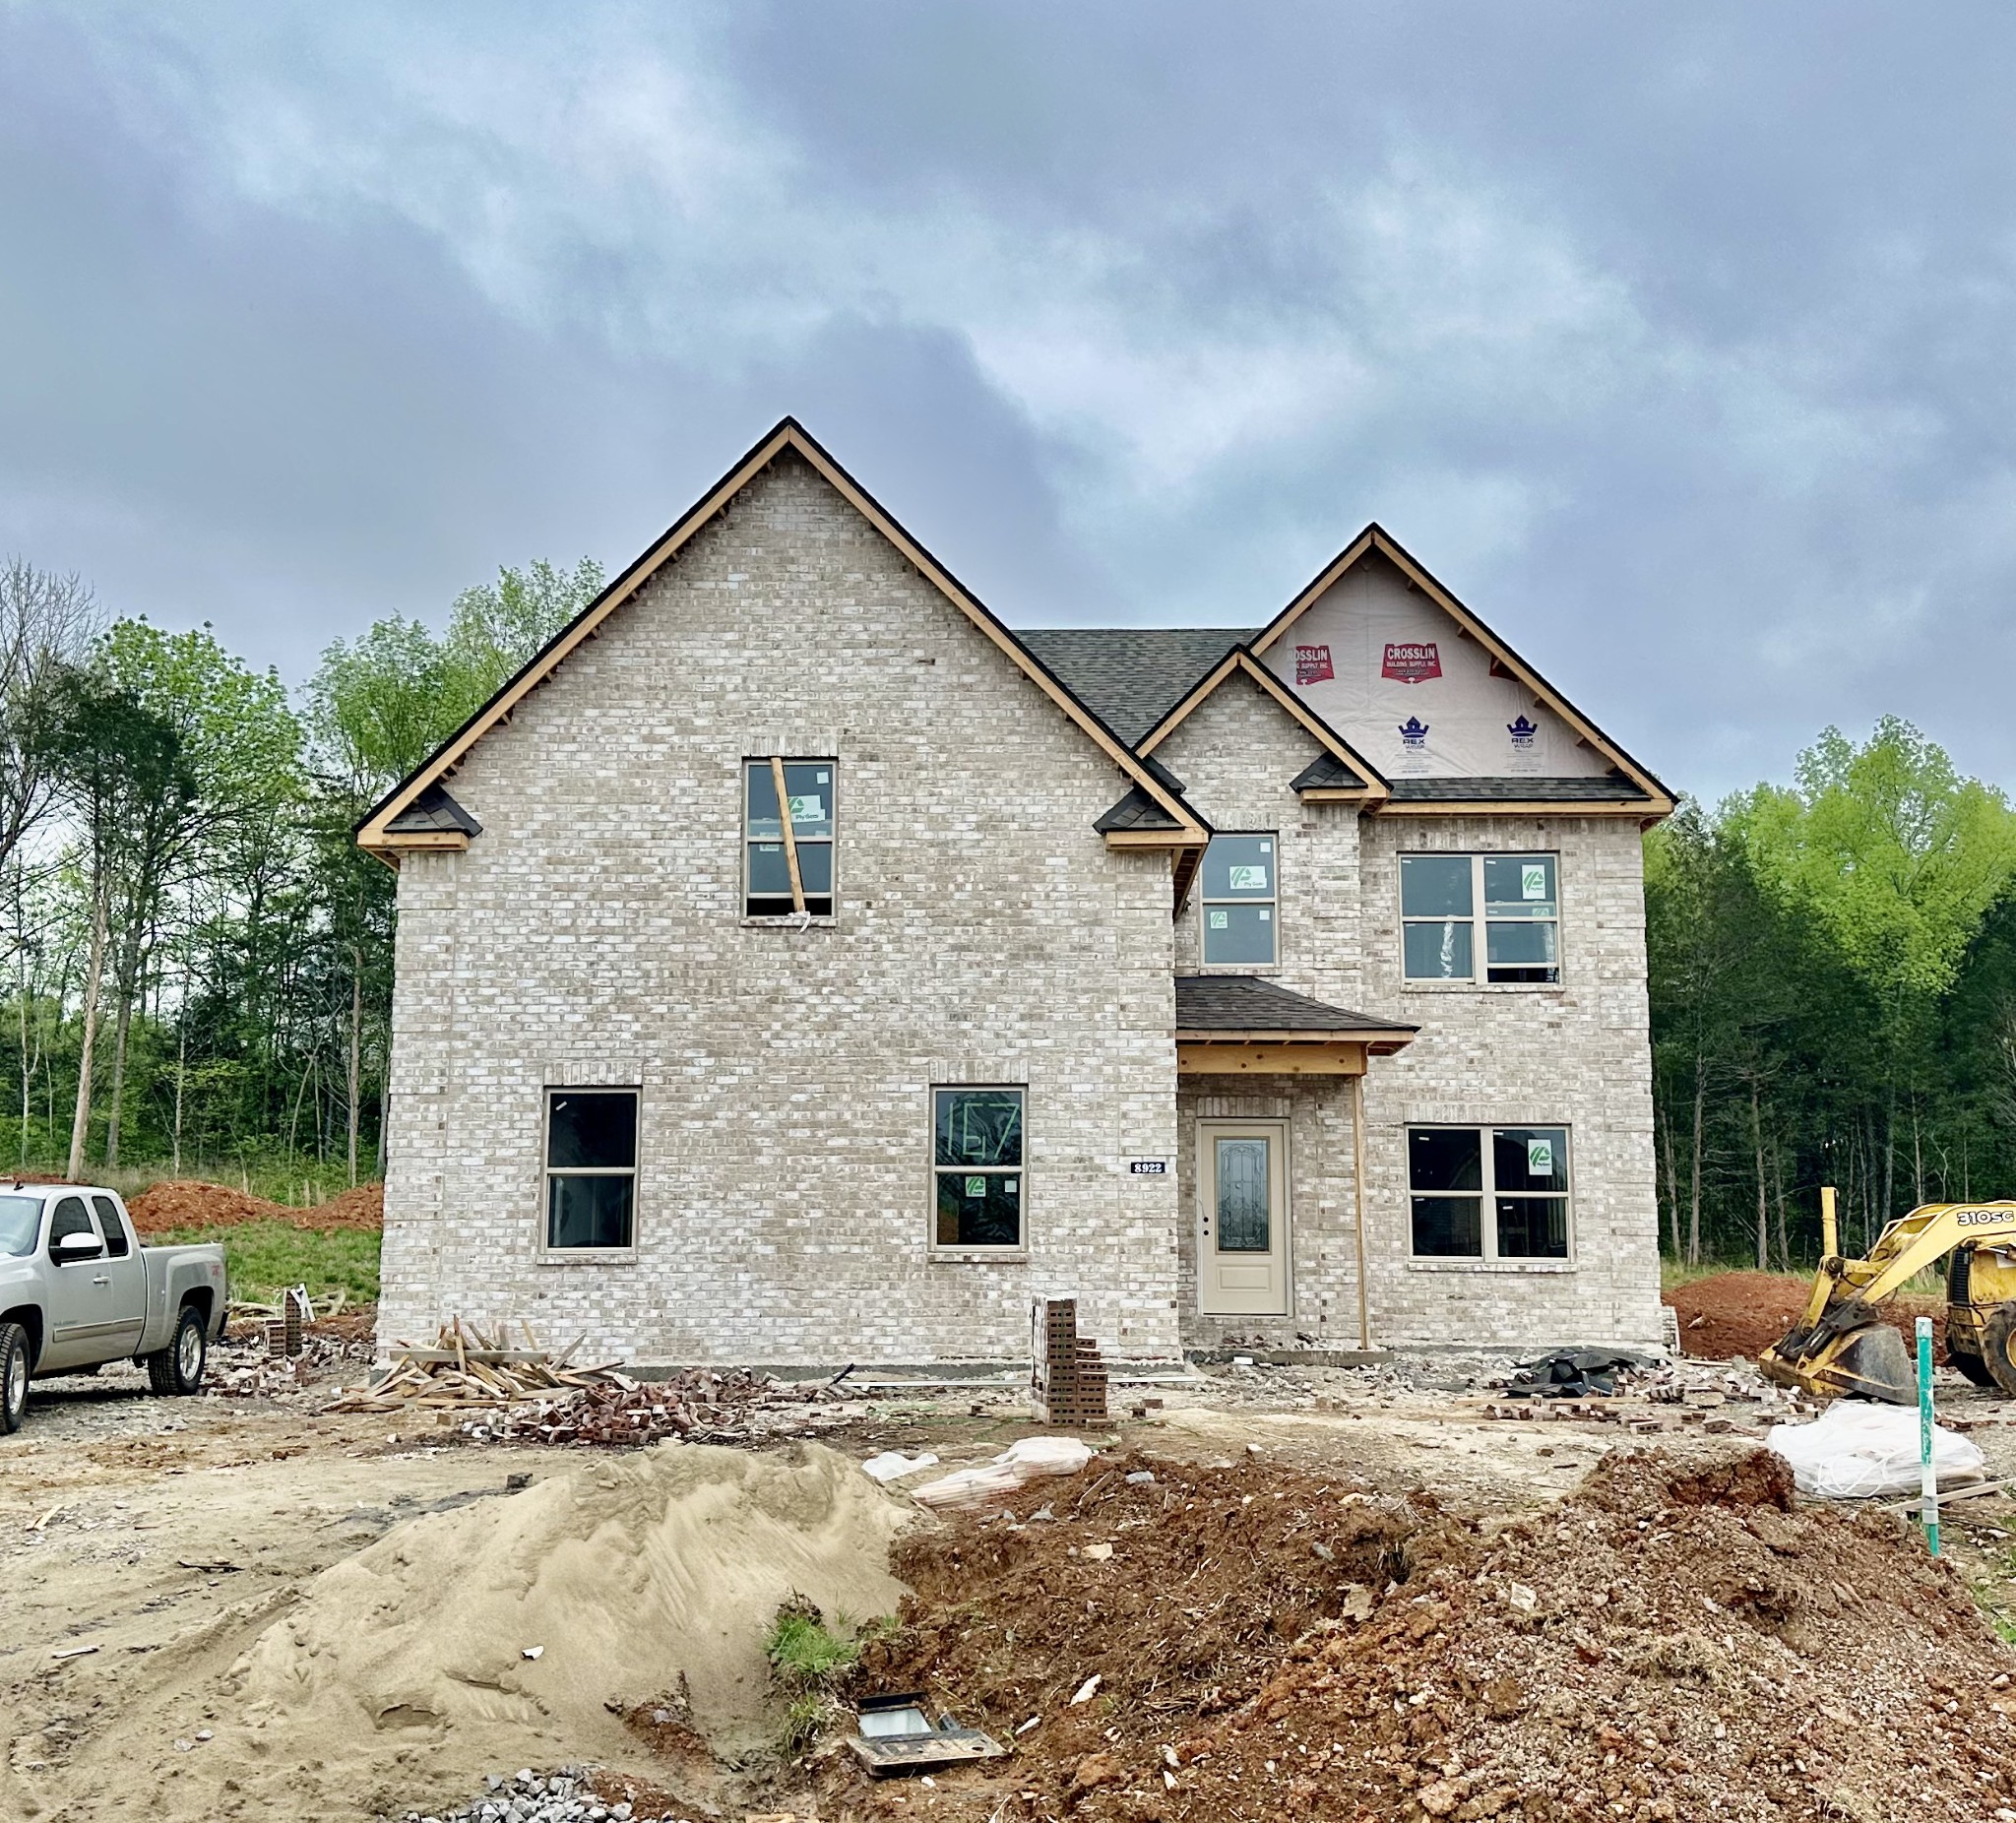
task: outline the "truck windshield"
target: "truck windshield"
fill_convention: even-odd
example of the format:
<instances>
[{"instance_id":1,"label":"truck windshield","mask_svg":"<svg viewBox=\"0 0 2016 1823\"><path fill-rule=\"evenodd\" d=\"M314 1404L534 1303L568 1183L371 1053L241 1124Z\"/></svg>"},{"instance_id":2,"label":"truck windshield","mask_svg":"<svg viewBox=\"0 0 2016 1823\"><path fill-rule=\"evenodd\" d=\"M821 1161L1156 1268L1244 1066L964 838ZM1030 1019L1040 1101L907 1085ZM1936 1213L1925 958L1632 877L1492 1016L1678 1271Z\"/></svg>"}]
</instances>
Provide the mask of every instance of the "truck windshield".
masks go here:
<instances>
[{"instance_id":1,"label":"truck windshield","mask_svg":"<svg viewBox=\"0 0 2016 1823\"><path fill-rule=\"evenodd\" d=\"M22 1257L32 1253L37 1233L42 1203L40 1198L17 1196L0 1196L0 1256Z\"/></svg>"}]
</instances>

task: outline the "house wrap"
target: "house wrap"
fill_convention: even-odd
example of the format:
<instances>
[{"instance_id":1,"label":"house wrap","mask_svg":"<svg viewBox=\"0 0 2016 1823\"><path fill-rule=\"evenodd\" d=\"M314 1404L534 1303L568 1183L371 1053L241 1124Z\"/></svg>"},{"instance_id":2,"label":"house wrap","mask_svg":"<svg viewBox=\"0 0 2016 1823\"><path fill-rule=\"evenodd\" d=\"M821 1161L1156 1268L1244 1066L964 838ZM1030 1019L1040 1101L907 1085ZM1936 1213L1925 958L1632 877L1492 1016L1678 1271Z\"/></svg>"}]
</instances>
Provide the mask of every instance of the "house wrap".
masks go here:
<instances>
[{"instance_id":1,"label":"house wrap","mask_svg":"<svg viewBox=\"0 0 2016 1823\"><path fill-rule=\"evenodd\" d=\"M358 828L359 844L399 869L380 1339L418 1338L458 1312L640 1362L902 1362L1027 1357L1032 1299L1075 1294L1083 1326L1118 1356L1166 1356L1237 1339L1341 1348L1655 1343L1660 1299L1639 832L1672 807L1666 790L1374 526L1271 620L1214 629L1010 629L978 602L794 421L786 419Z\"/></svg>"}]
</instances>

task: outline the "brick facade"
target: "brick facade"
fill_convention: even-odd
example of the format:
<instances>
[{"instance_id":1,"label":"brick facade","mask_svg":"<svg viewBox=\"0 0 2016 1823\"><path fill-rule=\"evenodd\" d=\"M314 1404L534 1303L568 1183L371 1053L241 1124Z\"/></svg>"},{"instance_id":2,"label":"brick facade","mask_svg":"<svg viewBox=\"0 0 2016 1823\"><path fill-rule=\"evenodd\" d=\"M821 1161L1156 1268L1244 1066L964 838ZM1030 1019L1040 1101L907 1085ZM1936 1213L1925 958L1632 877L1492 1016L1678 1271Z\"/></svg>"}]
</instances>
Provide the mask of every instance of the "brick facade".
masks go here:
<instances>
[{"instance_id":1,"label":"brick facade","mask_svg":"<svg viewBox=\"0 0 2016 1823\"><path fill-rule=\"evenodd\" d=\"M1197 967L1197 910L1172 920L1169 854L1109 849L1092 824L1128 786L1117 766L811 466L787 451L468 756L451 788L483 829L464 852L407 852L401 862L381 1338L421 1338L449 1315L517 1321L602 1357L792 1363L1027 1357L1033 1297L1077 1296L1082 1329L1117 1355L1166 1355L1236 1330L1357 1340L1356 1206L1348 1081L1176 1078L1172 974ZM1211 696L1157 753L1216 828L1279 833L1283 986L1422 1031L1367 1076L1367 1289L1375 1344L1654 1339L1658 1282L1638 831L1630 819L1362 815L1353 804L1302 805L1287 786L1318 748L1248 680ZM1560 1266L1430 1265L1409 1259L1404 1127L1442 1120L1544 1121L1572 1129L1574 1258ZM1560 854L1564 978L1559 988L1421 989L1400 981L1396 855L1420 849L1544 849ZM1196 1314L1195 1123L1220 1114L1290 1122L1293 1306L1288 1319L1205 1323ZM940 1252L930 1223L930 1090L955 1081L1028 1088L1025 1247L1006 1257ZM549 1254L541 1222L544 1092L603 1085L641 1091L636 1246L623 1254ZM741 917L741 765L771 753L837 764L837 914L799 928ZM1131 1175L1133 1158L1171 1159L1173 1175Z\"/></svg>"}]
</instances>

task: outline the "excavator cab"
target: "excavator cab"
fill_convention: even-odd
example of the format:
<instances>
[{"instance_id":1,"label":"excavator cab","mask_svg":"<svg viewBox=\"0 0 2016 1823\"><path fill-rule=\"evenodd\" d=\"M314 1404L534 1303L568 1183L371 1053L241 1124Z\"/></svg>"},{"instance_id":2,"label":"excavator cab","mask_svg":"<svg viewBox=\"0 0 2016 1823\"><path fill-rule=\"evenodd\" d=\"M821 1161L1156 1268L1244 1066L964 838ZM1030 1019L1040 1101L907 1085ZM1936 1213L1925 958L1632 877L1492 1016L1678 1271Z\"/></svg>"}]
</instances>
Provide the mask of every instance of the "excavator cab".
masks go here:
<instances>
[{"instance_id":1,"label":"excavator cab","mask_svg":"<svg viewBox=\"0 0 2016 1823\"><path fill-rule=\"evenodd\" d=\"M1901 1404L1915 1403L1919 1392L1911 1349L1882 1308L1918 1273L1946 1259L1946 1330L1947 1358L1972 1380L2016 1396L2016 1202L1925 1205L1887 1226L1865 1259L1844 1259L1835 1249L1830 1191L1822 1217L1828 1244L1800 1320L1760 1357L1760 1369L1775 1382L1824 1397L1851 1396Z\"/></svg>"}]
</instances>

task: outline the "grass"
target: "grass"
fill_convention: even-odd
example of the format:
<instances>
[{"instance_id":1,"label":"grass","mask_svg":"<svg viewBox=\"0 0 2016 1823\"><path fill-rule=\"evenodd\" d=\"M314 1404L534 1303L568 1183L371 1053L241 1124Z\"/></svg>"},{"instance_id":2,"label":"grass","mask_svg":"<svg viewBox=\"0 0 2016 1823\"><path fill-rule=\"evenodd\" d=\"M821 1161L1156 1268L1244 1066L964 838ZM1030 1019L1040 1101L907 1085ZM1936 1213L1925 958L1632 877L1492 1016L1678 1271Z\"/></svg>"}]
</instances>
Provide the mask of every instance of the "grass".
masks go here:
<instances>
[{"instance_id":1,"label":"grass","mask_svg":"<svg viewBox=\"0 0 2016 1823\"><path fill-rule=\"evenodd\" d=\"M303 1283L318 1305L341 1288L347 1303L375 1302L379 1294L379 1233L363 1230L303 1231L281 1222L260 1222L220 1228L182 1228L147 1238L153 1243L220 1242L224 1246L231 1297L247 1302L277 1302L283 1288Z\"/></svg>"},{"instance_id":2,"label":"grass","mask_svg":"<svg viewBox=\"0 0 2016 1823\"><path fill-rule=\"evenodd\" d=\"M777 1683L788 1699L778 1732L778 1751L788 1760L801 1756L811 1748L829 1726L846 1713L835 1695L836 1684L856 1665L863 1645L895 1624L889 1619L872 1620L857 1628L843 1614L836 1614L834 1627L828 1628L818 1607L806 1598L794 1595L781 1605L763 1646Z\"/></svg>"}]
</instances>

